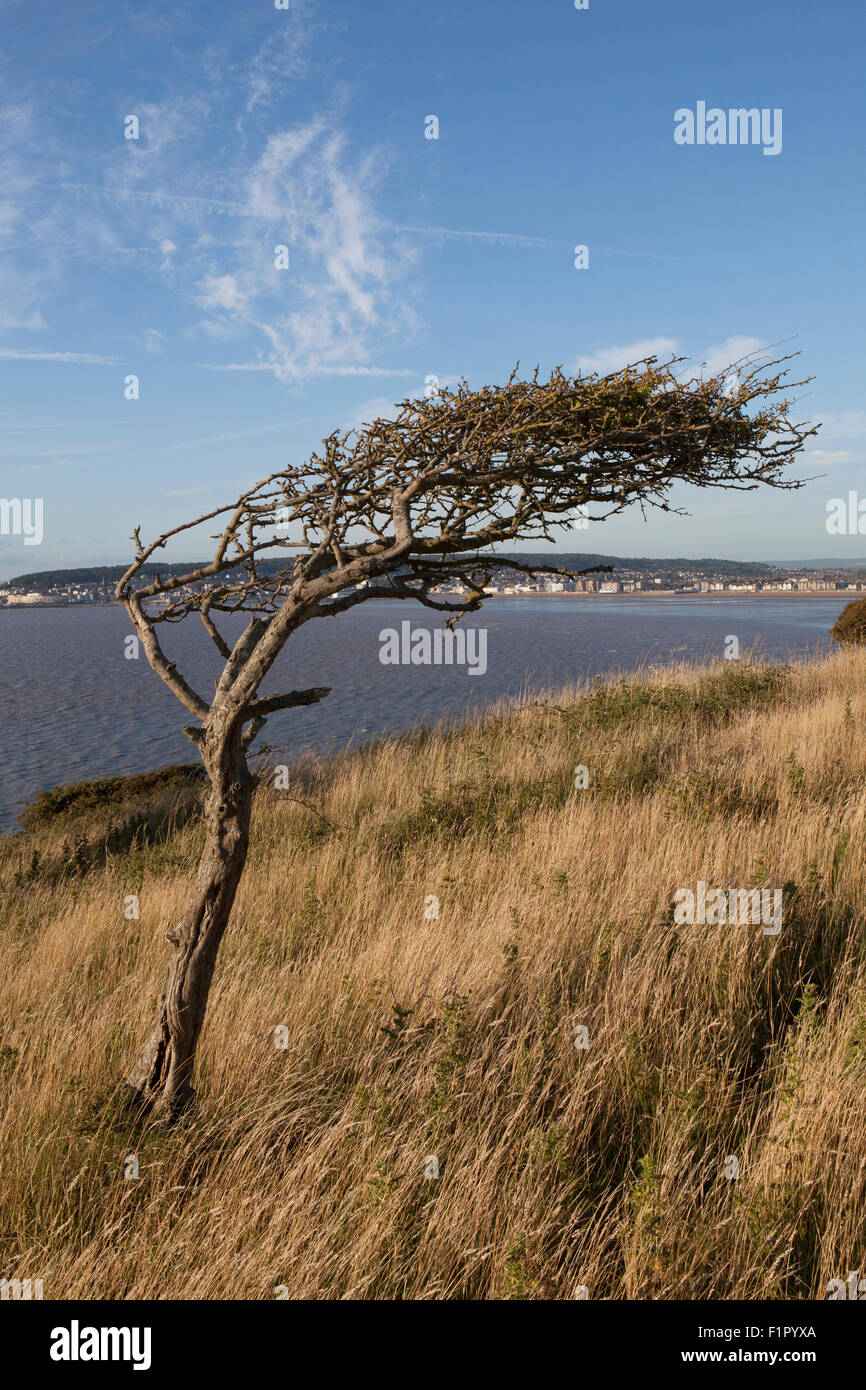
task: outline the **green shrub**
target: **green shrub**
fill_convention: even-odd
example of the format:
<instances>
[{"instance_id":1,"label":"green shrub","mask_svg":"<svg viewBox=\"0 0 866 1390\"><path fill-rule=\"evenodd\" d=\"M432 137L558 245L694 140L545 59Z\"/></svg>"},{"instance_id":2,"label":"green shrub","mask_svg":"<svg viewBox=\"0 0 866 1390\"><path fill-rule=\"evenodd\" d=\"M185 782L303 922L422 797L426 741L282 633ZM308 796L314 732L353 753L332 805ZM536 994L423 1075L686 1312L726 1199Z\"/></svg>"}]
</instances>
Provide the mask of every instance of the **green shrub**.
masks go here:
<instances>
[{"instance_id":1,"label":"green shrub","mask_svg":"<svg viewBox=\"0 0 866 1390\"><path fill-rule=\"evenodd\" d=\"M830 637L842 646L863 645L866 641L866 598L851 601L842 611L834 625L830 630Z\"/></svg>"},{"instance_id":2,"label":"green shrub","mask_svg":"<svg viewBox=\"0 0 866 1390\"><path fill-rule=\"evenodd\" d=\"M190 763L171 766L152 772L125 777L118 776L58 786L39 794L19 816L19 820L26 829L33 829L67 813L77 814L95 809L103 810L131 802L141 802L153 793L165 790L181 791L204 781L204 770L200 764Z\"/></svg>"}]
</instances>

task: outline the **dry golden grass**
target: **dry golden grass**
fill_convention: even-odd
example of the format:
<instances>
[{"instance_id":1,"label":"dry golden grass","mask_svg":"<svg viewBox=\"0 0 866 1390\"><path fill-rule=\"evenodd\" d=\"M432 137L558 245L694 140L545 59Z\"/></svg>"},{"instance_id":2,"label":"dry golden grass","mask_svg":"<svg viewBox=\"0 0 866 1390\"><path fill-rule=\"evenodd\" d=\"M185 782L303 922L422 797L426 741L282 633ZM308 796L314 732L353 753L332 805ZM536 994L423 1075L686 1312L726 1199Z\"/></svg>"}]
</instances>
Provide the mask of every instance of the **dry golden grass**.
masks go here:
<instances>
[{"instance_id":1,"label":"dry golden grass","mask_svg":"<svg viewBox=\"0 0 866 1390\"><path fill-rule=\"evenodd\" d=\"M608 690L563 692L464 727L401 738L313 768L287 792L259 792L249 866L221 955L199 1058L197 1111L171 1130L135 1123L119 1104L117 1083L145 1035L170 950L163 936L186 902L200 830L181 816L157 844L131 847L75 874L20 870L36 846L47 863L70 829L62 815L5 853L0 949L2 1100L0 1276L44 1279L45 1298L272 1298L281 1284L292 1298L575 1298L583 1285L591 1298L823 1298L828 1280L866 1265L866 956L863 949L866 657L853 651L785 672L741 663L655 672ZM673 892L700 879L717 886L786 886L782 933L764 936L759 926L673 925ZM124 898L140 895L141 920L124 919ZM573 788L575 765L589 768L588 790ZM129 1154L138 1155L140 1177L123 1177ZM739 1159L739 1179L724 1176L729 1157ZM438 1159L439 1179L424 1177L430 1155ZM588 1047L576 1047L575 1026L588 1029Z\"/></svg>"}]
</instances>

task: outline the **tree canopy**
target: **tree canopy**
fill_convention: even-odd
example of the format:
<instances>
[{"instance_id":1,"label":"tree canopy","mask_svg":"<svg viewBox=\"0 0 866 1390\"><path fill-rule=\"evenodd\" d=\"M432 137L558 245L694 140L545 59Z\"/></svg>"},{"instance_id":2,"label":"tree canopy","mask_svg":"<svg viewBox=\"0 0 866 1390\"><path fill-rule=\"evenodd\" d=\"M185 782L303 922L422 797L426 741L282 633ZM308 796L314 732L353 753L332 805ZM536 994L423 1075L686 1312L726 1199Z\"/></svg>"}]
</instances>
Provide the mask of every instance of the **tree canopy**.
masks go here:
<instances>
[{"instance_id":1,"label":"tree canopy","mask_svg":"<svg viewBox=\"0 0 866 1390\"><path fill-rule=\"evenodd\" d=\"M191 711L204 720L211 707L165 659L155 627L197 612L227 665L216 693L257 716L326 694L294 691L283 705L255 700L256 690L291 632L311 618L336 614L372 598L412 598L442 613L457 614L479 607L490 571L492 547L516 541L553 542L583 508L594 507L593 521L615 515L633 504L672 512L670 490L679 481L701 488L800 487L784 471L817 428L791 421L786 390L789 356L768 360L752 355L710 379L683 379L680 357L660 364L653 356L606 375L569 376L560 369L520 380L516 368L504 385L471 390L465 380L430 397L403 399L393 419L377 419L360 430L334 431L307 461L272 474L245 491L235 502L175 527L145 545L135 529L136 556L115 589L136 622L152 665ZM145 567L170 540L219 517L222 525L212 559L180 573L145 575ZM254 619L233 650L218 628L217 614L250 613ZM459 602L436 593L444 581L459 579L468 593ZM497 568L528 569L516 556L496 556ZM263 566L262 557L285 551L285 564Z\"/></svg>"}]
</instances>

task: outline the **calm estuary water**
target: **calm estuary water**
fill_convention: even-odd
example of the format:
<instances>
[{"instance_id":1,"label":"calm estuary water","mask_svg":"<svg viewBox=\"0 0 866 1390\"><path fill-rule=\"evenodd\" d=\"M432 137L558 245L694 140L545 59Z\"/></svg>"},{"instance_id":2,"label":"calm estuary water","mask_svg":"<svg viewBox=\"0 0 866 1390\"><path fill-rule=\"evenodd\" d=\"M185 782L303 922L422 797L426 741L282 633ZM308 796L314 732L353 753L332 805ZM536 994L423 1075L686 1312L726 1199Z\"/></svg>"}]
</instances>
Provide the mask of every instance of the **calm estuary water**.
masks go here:
<instances>
[{"instance_id":1,"label":"calm estuary water","mask_svg":"<svg viewBox=\"0 0 866 1390\"><path fill-rule=\"evenodd\" d=\"M265 693L318 685L331 685L333 694L318 705L272 716L262 737L287 753L333 752L448 715L453 717L501 697L654 663L722 656L727 635L737 635L744 655L752 646L778 660L829 649L828 630L852 595L840 593L821 598L560 596L492 600L463 623L487 630L487 670L470 676L465 666L382 665L379 632L411 618L413 628L440 626L436 615L412 603L372 602L329 622L312 621L294 637L263 687ZM192 718L151 671L145 659L124 659L124 640L132 628L119 606L0 611L0 696L5 772L0 785L0 832L14 827L16 815L35 794L52 786L82 779L145 771L197 756L181 727ZM191 617L178 627L161 629L164 648L206 698L221 664L198 619Z\"/></svg>"}]
</instances>

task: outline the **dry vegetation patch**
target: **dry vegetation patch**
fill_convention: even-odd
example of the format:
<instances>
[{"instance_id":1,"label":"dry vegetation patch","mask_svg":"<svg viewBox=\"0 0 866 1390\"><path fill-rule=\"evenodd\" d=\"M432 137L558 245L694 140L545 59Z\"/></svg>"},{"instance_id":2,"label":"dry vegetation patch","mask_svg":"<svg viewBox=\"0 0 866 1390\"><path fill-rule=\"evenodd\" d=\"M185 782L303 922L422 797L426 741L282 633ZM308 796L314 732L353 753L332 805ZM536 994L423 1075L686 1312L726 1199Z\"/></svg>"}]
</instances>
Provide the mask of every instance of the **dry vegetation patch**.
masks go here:
<instances>
[{"instance_id":1,"label":"dry vegetation patch","mask_svg":"<svg viewBox=\"0 0 866 1390\"><path fill-rule=\"evenodd\" d=\"M198 1109L171 1130L134 1122L105 1078L120 1078L149 1022L169 951L163 935L183 909L200 844L196 784L170 778L112 792L117 805L101 807L87 793L49 798L0 853L0 1106L0 1275L44 1279L45 1297L272 1297L282 1284L293 1298L572 1298L583 1285L593 1298L813 1298L862 1264L866 1190L866 961L863 951L866 657L849 650L818 663L782 669L746 663L673 669L499 708L474 723L397 738L299 771L288 794L263 775L254 813L253 849L221 955L201 1048ZM726 887L785 888L784 927L773 937L757 926L674 924L673 892L700 880ZM148 826L110 840L107 816ZM140 899L140 919L123 916L128 895ZM103 850L67 854L76 837ZM587 767L587 789L574 788L575 766Z\"/></svg>"}]
</instances>

